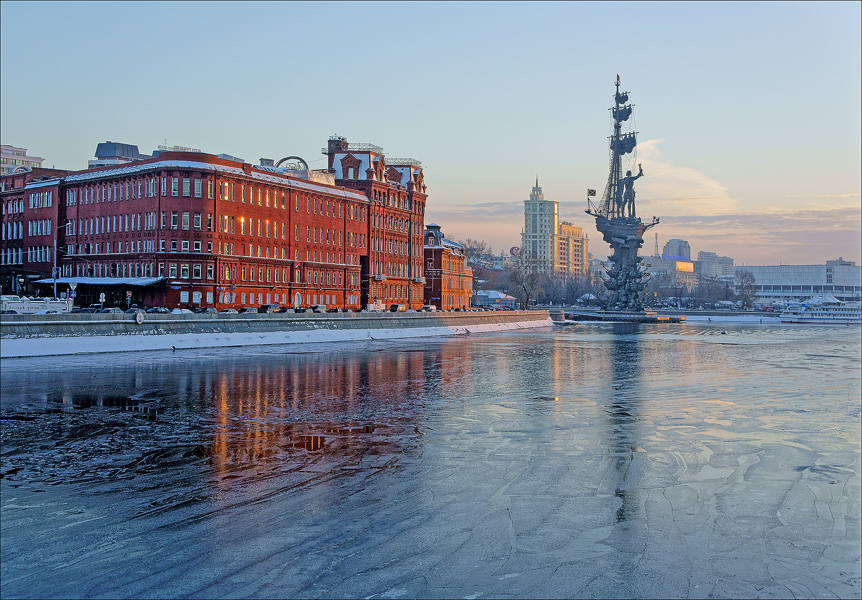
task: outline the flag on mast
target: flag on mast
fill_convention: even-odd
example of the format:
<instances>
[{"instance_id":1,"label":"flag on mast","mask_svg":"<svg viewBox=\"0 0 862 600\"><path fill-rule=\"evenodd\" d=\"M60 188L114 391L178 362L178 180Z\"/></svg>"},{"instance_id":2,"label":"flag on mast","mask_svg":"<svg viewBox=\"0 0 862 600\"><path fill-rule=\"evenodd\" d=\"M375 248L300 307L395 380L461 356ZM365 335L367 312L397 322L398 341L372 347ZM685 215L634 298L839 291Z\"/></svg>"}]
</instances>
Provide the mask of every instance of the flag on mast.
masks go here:
<instances>
[{"instance_id":1,"label":"flag on mast","mask_svg":"<svg viewBox=\"0 0 862 600\"><path fill-rule=\"evenodd\" d=\"M596 190L594 189L587 189L587 196L596 196Z\"/></svg>"}]
</instances>

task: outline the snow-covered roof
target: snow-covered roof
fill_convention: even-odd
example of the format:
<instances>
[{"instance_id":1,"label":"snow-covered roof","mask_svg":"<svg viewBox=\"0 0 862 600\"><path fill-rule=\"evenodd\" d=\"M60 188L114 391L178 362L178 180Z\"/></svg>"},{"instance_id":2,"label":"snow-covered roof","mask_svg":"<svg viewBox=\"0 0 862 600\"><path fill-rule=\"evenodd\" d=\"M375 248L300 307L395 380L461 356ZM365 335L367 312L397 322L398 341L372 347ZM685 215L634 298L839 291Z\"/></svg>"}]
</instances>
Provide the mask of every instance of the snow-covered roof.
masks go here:
<instances>
[{"instance_id":1,"label":"snow-covered roof","mask_svg":"<svg viewBox=\"0 0 862 600\"><path fill-rule=\"evenodd\" d=\"M515 298L506 294L502 292L490 290L481 290L477 292L477 296L486 296L490 299L515 300Z\"/></svg>"},{"instance_id":2,"label":"snow-covered roof","mask_svg":"<svg viewBox=\"0 0 862 600\"><path fill-rule=\"evenodd\" d=\"M57 185L60 181L59 177L50 180L44 181L33 181L29 182L25 185L25 189L28 190L35 188Z\"/></svg>"},{"instance_id":3,"label":"snow-covered roof","mask_svg":"<svg viewBox=\"0 0 862 600\"><path fill-rule=\"evenodd\" d=\"M105 285L117 285L146 286L161 283L168 279L165 277L134 277L130 278L114 277L63 277L56 279L56 283L61 284L68 284ZM34 282L38 283L53 284L55 280L51 278L47 278Z\"/></svg>"},{"instance_id":4,"label":"snow-covered roof","mask_svg":"<svg viewBox=\"0 0 862 600\"><path fill-rule=\"evenodd\" d=\"M205 170L237 176L245 176L243 169L239 167L234 167L206 162L181 160L159 160L161 161L142 163L136 162L113 169L83 172L65 177L65 181L69 183L83 182L112 177L126 176L148 171L168 168L198 170ZM290 178L280 169L271 168L273 172L269 173L260 171L260 167L252 167L250 175L253 179L286 185L312 192L340 195L347 199L368 202L367 197L363 194L335 186L331 187L295 178Z\"/></svg>"}]
</instances>

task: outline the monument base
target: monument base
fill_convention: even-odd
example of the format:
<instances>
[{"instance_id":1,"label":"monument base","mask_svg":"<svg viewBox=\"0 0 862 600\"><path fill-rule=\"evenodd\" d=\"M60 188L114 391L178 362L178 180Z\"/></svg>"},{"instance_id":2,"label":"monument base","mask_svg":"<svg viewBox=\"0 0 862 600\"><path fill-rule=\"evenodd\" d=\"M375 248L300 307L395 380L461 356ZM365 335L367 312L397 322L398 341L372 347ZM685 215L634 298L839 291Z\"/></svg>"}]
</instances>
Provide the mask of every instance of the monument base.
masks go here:
<instances>
[{"instance_id":1,"label":"monument base","mask_svg":"<svg viewBox=\"0 0 862 600\"><path fill-rule=\"evenodd\" d=\"M685 315L660 315L648 309L643 311L602 311L574 312L570 314L566 314L566 318L573 321L592 321L615 322L638 323L677 323L684 322L686 318Z\"/></svg>"}]
</instances>

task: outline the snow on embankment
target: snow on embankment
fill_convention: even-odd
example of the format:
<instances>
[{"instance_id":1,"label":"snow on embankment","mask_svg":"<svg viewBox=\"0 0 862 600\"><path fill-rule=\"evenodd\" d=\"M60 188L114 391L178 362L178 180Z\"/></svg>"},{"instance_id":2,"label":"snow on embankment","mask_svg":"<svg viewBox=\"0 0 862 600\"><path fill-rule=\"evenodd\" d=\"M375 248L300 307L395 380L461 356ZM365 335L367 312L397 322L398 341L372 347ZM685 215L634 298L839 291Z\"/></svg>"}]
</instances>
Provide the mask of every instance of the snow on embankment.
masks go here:
<instances>
[{"instance_id":1,"label":"snow on embankment","mask_svg":"<svg viewBox=\"0 0 862 600\"><path fill-rule=\"evenodd\" d=\"M114 321L75 322L67 317L63 320L0 323L0 358L27 357L89 353L101 353L262 345L322 343L348 341L360 341L453 335L502 331L552 326L553 322L545 312L523 312L510 314L488 313L393 315L385 314L372 316L330 315L291 316L286 319L261 315L252 318L204 319L167 315L154 318L147 314L147 327L135 325L133 320L118 315Z\"/></svg>"}]
</instances>

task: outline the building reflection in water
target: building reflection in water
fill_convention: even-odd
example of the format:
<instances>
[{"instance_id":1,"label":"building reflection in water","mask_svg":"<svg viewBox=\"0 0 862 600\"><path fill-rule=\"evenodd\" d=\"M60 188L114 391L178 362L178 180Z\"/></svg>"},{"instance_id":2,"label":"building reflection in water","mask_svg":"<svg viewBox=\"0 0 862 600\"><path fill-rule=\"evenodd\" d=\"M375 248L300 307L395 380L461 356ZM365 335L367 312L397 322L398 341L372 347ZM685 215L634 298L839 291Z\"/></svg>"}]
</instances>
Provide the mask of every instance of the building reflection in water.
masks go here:
<instances>
[{"instance_id":1,"label":"building reflection in water","mask_svg":"<svg viewBox=\"0 0 862 600\"><path fill-rule=\"evenodd\" d=\"M457 390L471 381L473 366L462 340L454 339L404 347L365 347L358 350L283 354L270 353L232 358L229 350L222 357L160 356L153 361L121 361L96 378L84 377L85 367L61 368L50 382L46 375L38 387L55 390L42 395L49 405L66 404L73 410L107 408L105 415L121 409L127 420L141 416L151 423L152 431L141 436L139 451L162 456L166 446L172 446L171 458L183 457L189 461L202 461L216 484L241 478L260 478L314 465L318 467L346 468L359 465L382 469L397 463L399 455L417 444L428 403L447 397L457 397ZM148 467L159 467L150 460Z\"/></svg>"}]
</instances>

